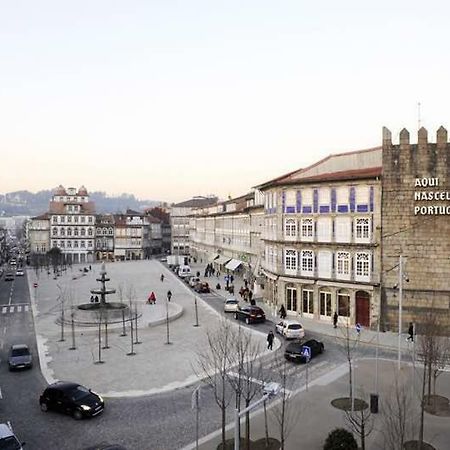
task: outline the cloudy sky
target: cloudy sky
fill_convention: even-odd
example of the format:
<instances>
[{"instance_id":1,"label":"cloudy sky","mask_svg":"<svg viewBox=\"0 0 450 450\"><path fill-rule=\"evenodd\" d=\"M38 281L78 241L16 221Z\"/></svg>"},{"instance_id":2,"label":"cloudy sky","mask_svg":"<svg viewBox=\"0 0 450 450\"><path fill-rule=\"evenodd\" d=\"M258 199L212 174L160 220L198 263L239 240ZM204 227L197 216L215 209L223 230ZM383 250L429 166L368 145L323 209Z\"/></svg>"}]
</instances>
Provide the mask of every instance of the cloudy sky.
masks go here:
<instances>
[{"instance_id":1,"label":"cloudy sky","mask_svg":"<svg viewBox=\"0 0 450 450\"><path fill-rule=\"evenodd\" d=\"M418 118L417 103L421 102L422 122L432 136L440 125L450 128L450 28L448 22L450 7L446 1L363 1L183 0L82 0L72 1L0 0L0 193L21 189L35 191L61 184L115 193L129 192L141 198L180 201L198 194L241 195L254 185L311 163L333 152L355 150L379 145L382 125L390 127L395 138L402 127L417 131Z\"/></svg>"}]
</instances>

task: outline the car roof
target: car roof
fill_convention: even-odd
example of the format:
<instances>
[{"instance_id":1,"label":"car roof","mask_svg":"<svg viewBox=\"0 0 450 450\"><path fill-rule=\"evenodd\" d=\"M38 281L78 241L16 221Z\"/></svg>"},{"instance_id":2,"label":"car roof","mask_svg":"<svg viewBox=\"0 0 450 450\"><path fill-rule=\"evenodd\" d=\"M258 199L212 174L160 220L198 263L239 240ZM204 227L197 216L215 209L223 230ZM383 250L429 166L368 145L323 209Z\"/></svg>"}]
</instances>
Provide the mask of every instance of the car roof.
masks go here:
<instances>
[{"instance_id":1,"label":"car roof","mask_svg":"<svg viewBox=\"0 0 450 450\"><path fill-rule=\"evenodd\" d=\"M4 438L14 436L14 434L10 428L7 424L2 423L1 425L0 423L0 438Z\"/></svg>"},{"instance_id":2,"label":"car roof","mask_svg":"<svg viewBox=\"0 0 450 450\"><path fill-rule=\"evenodd\" d=\"M28 345L24 344L15 344L11 346L11 349L15 350L22 349L28 349Z\"/></svg>"},{"instance_id":3,"label":"car roof","mask_svg":"<svg viewBox=\"0 0 450 450\"><path fill-rule=\"evenodd\" d=\"M289 325L292 324L298 324L302 325L301 324L299 321L295 320L287 319L283 319L282 322L284 322L284 323Z\"/></svg>"},{"instance_id":4,"label":"car roof","mask_svg":"<svg viewBox=\"0 0 450 450\"><path fill-rule=\"evenodd\" d=\"M77 387L80 386L78 383L63 381L58 381L54 383L49 385L48 388L52 388L60 390L69 390Z\"/></svg>"}]
</instances>

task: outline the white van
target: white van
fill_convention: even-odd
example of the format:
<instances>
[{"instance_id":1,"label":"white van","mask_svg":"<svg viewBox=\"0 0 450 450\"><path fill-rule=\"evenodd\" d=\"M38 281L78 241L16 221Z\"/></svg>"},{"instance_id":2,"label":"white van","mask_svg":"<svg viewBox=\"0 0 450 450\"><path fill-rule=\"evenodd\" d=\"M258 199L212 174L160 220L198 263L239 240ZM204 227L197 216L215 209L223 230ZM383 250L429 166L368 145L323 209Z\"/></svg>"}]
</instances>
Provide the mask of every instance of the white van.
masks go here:
<instances>
[{"instance_id":1,"label":"white van","mask_svg":"<svg viewBox=\"0 0 450 450\"><path fill-rule=\"evenodd\" d=\"M191 275L191 269L189 265L183 265L179 266L177 274L181 277L183 278Z\"/></svg>"}]
</instances>

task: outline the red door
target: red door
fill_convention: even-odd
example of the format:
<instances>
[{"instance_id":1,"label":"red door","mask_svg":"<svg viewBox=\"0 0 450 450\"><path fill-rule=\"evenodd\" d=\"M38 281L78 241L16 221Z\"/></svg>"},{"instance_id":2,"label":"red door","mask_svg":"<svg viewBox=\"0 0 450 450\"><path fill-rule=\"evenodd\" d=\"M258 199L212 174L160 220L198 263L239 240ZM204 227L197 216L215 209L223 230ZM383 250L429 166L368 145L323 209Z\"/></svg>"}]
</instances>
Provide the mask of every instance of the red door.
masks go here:
<instances>
[{"instance_id":1,"label":"red door","mask_svg":"<svg viewBox=\"0 0 450 450\"><path fill-rule=\"evenodd\" d=\"M356 322L365 327L370 327L370 297L368 293L363 291L358 291L356 294Z\"/></svg>"}]
</instances>

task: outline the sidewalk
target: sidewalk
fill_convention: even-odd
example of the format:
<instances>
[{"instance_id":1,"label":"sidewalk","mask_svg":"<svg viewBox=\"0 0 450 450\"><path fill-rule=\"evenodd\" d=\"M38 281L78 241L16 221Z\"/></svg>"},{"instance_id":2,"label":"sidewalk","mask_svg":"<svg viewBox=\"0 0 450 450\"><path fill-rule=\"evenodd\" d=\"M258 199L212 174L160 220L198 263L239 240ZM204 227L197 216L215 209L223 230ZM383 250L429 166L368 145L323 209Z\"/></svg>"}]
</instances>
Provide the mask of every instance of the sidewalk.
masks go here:
<instances>
[{"instance_id":1,"label":"sidewalk","mask_svg":"<svg viewBox=\"0 0 450 450\"><path fill-rule=\"evenodd\" d=\"M194 274L198 271L200 272L200 277L209 283L212 290L224 298L234 297L243 303L238 291L245 285L242 276L234 274L234 295L229 294L225 289L226 284L224 281L225 274L221 272L220 279L216 276L204 278L204 271L206 264L191 263L191 269ZM330 317L329 321L320 321L306 317L298 316L288 316L288 318L294 318L300 321L307 332L308 330L325 336L344 339L347 333L343 331L345 325L339 324L337 329L333 329L332 318ZM351 340L359 339L361 343L377 346L377 332L363 327L359 336L356 332L355 327L351 325L350 336ZM398 350L398 333L390 332L380 332L378 338L380 348ZM275 323L279 320L278 309L266 303L260 297L255 299L258 306L262 307L266 314L266 318ZM413 343L406 342L407 334L405 329L400 341L402 352L411 352ZM219 281L221 286L220 290L214 289Z\"/></svg>"},{"instance_id":2,"label":"sidewalk","mask_svg":"<svg viewBox=\"0 0 450 450\"><path fill-rule=\"evenodd\" d=\"M345 366L317 379L310 383L308 391L303 387L294 393L290 409L289 416L292 421L289 431L285 450L297 450L301 449L316 450L321 450L329 432L338 427L349 428L345 421L345 413L329 404L334 399L348 396L349 388L347 371ZM389 448L383 445L387 427L383 408L392 396L394 382L399 376L396 363L388 361L379 361L379 382L380 392L379 403L380 409L378 414L374 414L375 424L375 429L366 440L366 450ZM447 449L450 438L450 417L441 417L425 414L425 440L435 446L437 450ZM369 360L357 361L355 373L357 397L364 399L369 405L369 394L374 392L374 360ZM251 439L255 441L265 437L265 426L263 410L262 409L251 415ZM269 436L277 438L281 435L274 415L281 405L279 400L275 399L268 405ZM211 450L216 449L221 440L220 433L217 432L201 440L200 450ZM438 393L445 396L450 397L450 374L446 373L439 378ZM411 385L413 367L404 365L401 370L401 374L405 377L405 383L409 390ZM418 412L418 396L411 391L412 405L407 414L412 416L412 411ZM227 438L233 438L234 427L231 423L227 428ZM409 433L406 439L412 439L418 435ZM194 449L196 445L189 445L182 450ZM416 387L420 384L417 376ZM414 430L417 434L417 422ZM242 430L245 422L241 421ZM357 439L359 447L361 442Z\"/></svg>"}]
</instances>

